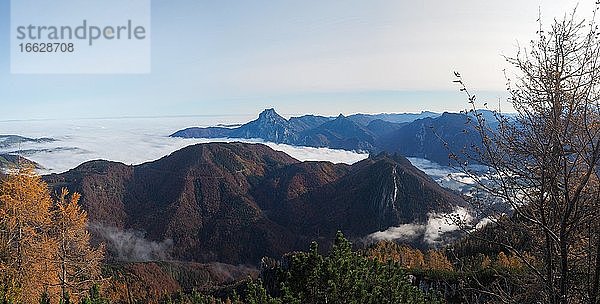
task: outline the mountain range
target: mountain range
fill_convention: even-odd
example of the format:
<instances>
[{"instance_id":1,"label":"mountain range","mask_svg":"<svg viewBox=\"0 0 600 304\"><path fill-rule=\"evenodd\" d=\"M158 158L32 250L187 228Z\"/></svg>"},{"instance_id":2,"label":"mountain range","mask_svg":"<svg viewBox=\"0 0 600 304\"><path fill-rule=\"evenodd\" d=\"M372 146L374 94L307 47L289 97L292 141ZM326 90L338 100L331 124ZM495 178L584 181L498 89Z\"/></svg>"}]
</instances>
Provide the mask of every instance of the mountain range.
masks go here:
<instances>
[{"instance_id":1,"label":"mountain range","mask_svg":"<svg viewBox=\"0 0 600 304\"><path fill-rule=\"evenodd\" d=\"M0 172L1 172L14 168L18 167L20 165L24 165L31 166L35 168L41 169L42 167L38 164L28 159L18 155L10 154L0 154Z\"/></svg>"},{"instance_id":2,"label":"mountain range","mask_svg":"<svg viewBox=\"0 0 600 304\"><path fill-rule=\"evenodd\" d=\"M468 122L467 114L422 112L418 114L379 114L375 115L359 114L348 116L329 117L308 115L287 119L276 113L274 109L268 109L260 113L257 119L235 128L215 127L202 128L198 127L187 128L173 133L171 137L196 138L221 138L260 139L271 142L288 144L298 146L319 147L370 152L375 155L382 152L397 153L406 156L424 158L445 165L449 163L448 153L458 153L465 148L481 141L478 134ZM488 111L482 111L487 115L492 113Z\"/></svg>"},{"instance_id":3,"label":"mountain range","mask_svg":"<svg viewBox=\"0 0 600 304\"><path fill-rule=\"evenodd\" d=\"M15 135L0 135L0 173L8 169L16 167L19 165L26 165L41 169L41 165L22 156L21 155L27 154L28 150L22 150L20 147L21 144L38 143L46 143L55 141L55 139L49 138L32 138Z\"/></svg>"},{"instance_id":4,"label":"mountain range","mask_svg":"<svg viewBox=\"0 0 600 304\"><path fill-rule=\"evenodd\" d=\"M261 144L233 143L210 143L189 146L155 161L133 166L102 160L87 162L65 173L48 175L43 178L55 189L65 187L82 194L82 206L87 210L91 224L125 230L145 231L147 240L158 242L172 240L170 256L177 260L200 262L246 263L256 265L263 256L279 257L282 253L308 248L309 241L316 240L326 244L332 240L337 230L341 230L352 238L361 238L371 233L407 223L425 223L430 212L449 212L464 203L461 197L441 187L425 174L416 168L405 158L397 154L380 153L352 165L308 161L302 162ZM276 137L287 135L281 129L271 134ZM253 124L258 129L265 118ZM270 118L283 123L276 115ZM325 123L341 123L335 119Z\"/></svg>"},{"instance_id":5,"label":"mountain range","mask_svg":"<svg viewBox=\"0 0 600 304\"><path fill-rule=\"evenodd\" d=\"M56 141L54 139L50 138L30 138L17 135L0 135L0 148L4 148L18 146L16 145L27 143L43 143Z\"/></svg>"}]
</instances>

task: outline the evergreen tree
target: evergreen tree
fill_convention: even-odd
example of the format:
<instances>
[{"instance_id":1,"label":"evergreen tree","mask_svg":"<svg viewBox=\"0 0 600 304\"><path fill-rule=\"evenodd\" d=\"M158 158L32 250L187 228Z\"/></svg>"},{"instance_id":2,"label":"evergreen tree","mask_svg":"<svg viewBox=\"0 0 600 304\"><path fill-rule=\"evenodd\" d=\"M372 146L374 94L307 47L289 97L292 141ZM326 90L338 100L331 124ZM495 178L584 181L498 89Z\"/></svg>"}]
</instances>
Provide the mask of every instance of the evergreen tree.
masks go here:
<instances>
[{"instance_id":1,"label":"evergreen tree","mask_svg":"<svg viewBox=\"0 0 600 304\"><path fill-rule=\"evenodd\" d=\"M40 297L40 299L39 303L42 304L51 304L50 297L47 291L44 291Z\"/></svg>"},{"instance_id":2,"label":"evergreen tree","mask_svg":"<svg viewBox=\"0 0 600 304\"><path fill-rule=\"evenodd\" d=\"M81 300L81 304L107 304L109 303L108 299L104 298L101 296L100 287L98 284L95 284L90 288L88 296Z\"/></svg>"},{"instance_id":3,"label":"evergreen tree","mask_svg":"<svg viewBox=\"0 0 600 304\"><path fill-rule=\"evenodd\" d=\"M61 296L59 303L62 304L71 304L70 296L68 292L64 292L66 293L62 293Z\"/></svg>"},{"instance_id":4,"label":"evergreen tree","mask_svg":"<svg viewBox=\"0 0 600 304\"><path fill-rule=\"evenodd\" d=\"M328 256L323 256L318 253L318 245L313 242L309 252L300 252L287 257L287 262L282 262L277 272L278 290L266 290L260 280L249 285L248 293L248 303L298 303L346 303L350 304L377 303L436 303L435 299L425 294L409 283L400 263L389 260L386 264L378 260L366 257L352 250L351 243L344 237L342 233L338 231L332 250ZM271 299L270 295L278 295Z\"/></svg>"},{"instance_id":5,"label":"evergreen tree","mask_svg":"<svg viewBox=\"0 0 600 304\"><path fill-rule=\"evenodd\" d=\"M248 304L281 304L281 302L271 297L263 286L261 280L254 282L250 282L247 287L247 291L246 302Z\"/></svg>"}]
</instances>

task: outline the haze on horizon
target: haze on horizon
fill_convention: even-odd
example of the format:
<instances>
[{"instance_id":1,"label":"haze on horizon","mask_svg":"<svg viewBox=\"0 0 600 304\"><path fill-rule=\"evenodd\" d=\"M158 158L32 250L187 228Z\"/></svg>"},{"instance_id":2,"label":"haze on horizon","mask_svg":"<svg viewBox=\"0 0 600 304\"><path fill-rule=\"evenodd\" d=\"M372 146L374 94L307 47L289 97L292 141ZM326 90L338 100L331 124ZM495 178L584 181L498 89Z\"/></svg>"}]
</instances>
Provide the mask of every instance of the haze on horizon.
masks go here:
<instances>
[{"instance_id":1,"label":"haze on horizon","mask_svg":"<svg viewBox=\"0 0 600 304\"><path fill-rule=\"evenodd\" d=\"M578 5L579 16L588 17L595 1L578 1L540 0L523 2L514 0L496 2L472 0L448 1L361 1L357 0L303 1L238 1L234 2L182 0L176 1L152 0L152 73L139 75L10 75L9 49L10 21L10 0L0 0L0 36L4 41L0 50L0 121L19 119L73 118L180 115L253 115L273 106L279 113L291 115L310 113L325 115L392 112L457 111L466 106L464 97L453 84L452 71L459 71L477 95L495 104L503 98L505 82L502 69L507 67L502 55L514 55L518 45L527 45L537 29L536 19L540 10L544 21L563 16Z\"/></svg>"}]
</instances>

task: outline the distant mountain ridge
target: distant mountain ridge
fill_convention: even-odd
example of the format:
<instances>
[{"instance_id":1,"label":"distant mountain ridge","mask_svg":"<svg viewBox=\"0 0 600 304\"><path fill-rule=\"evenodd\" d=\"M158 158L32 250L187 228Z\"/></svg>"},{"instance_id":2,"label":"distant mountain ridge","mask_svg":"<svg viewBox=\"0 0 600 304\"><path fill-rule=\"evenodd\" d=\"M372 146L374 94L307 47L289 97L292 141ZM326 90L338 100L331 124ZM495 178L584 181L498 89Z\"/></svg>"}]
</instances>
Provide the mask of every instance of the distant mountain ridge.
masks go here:
<instances>
[{"instance_id":1,"label":"distant mountain ridge","mask_svg":"<svg viewBox=\"0 0 600 304\"><path fill-rule=\"evenodd\" d=\"M175 132L170 137L197 138L234 138L247 139L254 138L272 142L300 146L319 147L370 152L376 154L381 152L398 153L406 156L424 158L446 166L449 162L449 152L458 153L465 148L481 142L480 136L471 125L467 124L468 115L459 113L442 113L424 112L416 114L356 114L345 117L341 115L335 118L311 115L293 117L288 120L276 113L274 109L267 109L262 112L257 119L236 128L226 128L212 127L206 128L192 127ZM491 111L482 110L483 115L492 116Z\"/></svg>"},{"instance_id":2,"label":"distant mountain ridge","mask_svg":"<svg viewBox=\"0 0 600 304\"><path fill-rule=\"evenodd\" d=\"M16 168L21 165L32 166L30 167L41 169L39 168L43 168L40 165L35 162L21 156L12 154L0 154L0 172L9 170L10 169Z\"/></svg>"},{"instance_id":3,"label":"distant mountain ridge","mask_svg":"<svg viewBox=\"0 0 600 304\"><path fill-rule=\"evenodd\" d=\"M55 141L55 139L49 138L30 138L17 135L0 135L0 148L5 148L12 147L19 144L28 143L42 143L51 142Z\"/></svg>"},{"instance_id":4,"label":"distant mountain ridge","mask_svg":"<svg viewBox=\"0 0 600 304\"><path fill-rule=\"evenodd\" d=\"M423 111L420 113L404 113L392 114L388 113L376 114L355 114L348 116L351 120L359 124L367 125L373 121L378 120L394 123L408 123L416 120L430 117L432 118L440 116L442 114L429 111Z\"/></svg>"},{"instance_id":5,"label":"distant mountain ridge","mask_svg":"<svg viewBox=\"0 0 600 304\"><path fill-rule=\"evenodd\" d=\"M459 196L442 188L402 156L382 153L352 165L338 164L327 162L301 162L287 155L260 144L228 143L212 143L189 146L156 161L134 166L106 161L93 161L85 163L65 173L48 175L43 178L55 189L65 187L82 194L82 204L87 211L91 222L112 227L145 231L151 241L173 240L173 259L201 262L248 263L255 264L264 256L277 257L286 252L307 248L310 241L315 239L325 243L331 241L337 230L342 229L349 237L360 238L377 231L402 224L427 221L429 212L447 212L464 203Z\"/></svg>"}]
</instances>

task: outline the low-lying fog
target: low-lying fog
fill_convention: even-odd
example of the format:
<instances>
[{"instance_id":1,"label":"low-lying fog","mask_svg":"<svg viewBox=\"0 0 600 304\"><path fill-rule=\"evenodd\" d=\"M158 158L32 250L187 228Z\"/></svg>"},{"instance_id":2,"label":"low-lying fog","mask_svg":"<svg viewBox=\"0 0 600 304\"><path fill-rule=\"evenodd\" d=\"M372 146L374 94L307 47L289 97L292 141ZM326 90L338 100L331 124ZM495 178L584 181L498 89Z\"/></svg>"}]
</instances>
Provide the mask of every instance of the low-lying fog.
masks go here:
<instances>
[{"instance_id":1,"label":"low-lying fog","mask_svg":"<svg viewBox=\"0 0 600 304\"><path fill-rule=\"evenodd\" d=\"M180 129L192 126L213 126L219 124L234 124L249 121L251 116L204 116L200 117L166 117L144 118L94 119L29 121L10 121L0 122L0 135L17 135L33 138L50 137L57 141L42 143L27 143L0 149L0 154L21 151L21 155L38 163L46 169L41 173L59 173L73 168L86 161L100 159L115 161L127 164L137 164L158 159L191 144L221 141L240 141L256 143L262 143L262 140L214 139L192 139L170 138L169 135ZM368 154L324 148L297 147L283 144L264 143L274 149L284 152L299 160L320 160L351 164L366 158Z\"/></svg>"}]
</instances>

